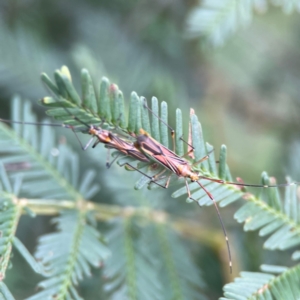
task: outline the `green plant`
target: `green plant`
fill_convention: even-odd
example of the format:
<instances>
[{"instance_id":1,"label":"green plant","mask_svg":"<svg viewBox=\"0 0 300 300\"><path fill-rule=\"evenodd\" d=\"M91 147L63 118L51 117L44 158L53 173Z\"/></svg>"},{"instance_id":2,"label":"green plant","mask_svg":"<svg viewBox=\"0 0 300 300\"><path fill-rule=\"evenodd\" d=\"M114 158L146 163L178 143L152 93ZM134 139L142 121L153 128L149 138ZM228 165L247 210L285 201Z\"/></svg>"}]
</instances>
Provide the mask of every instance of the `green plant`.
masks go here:
<instances>
[{"instance_id":1,"label":"green plant","mask_svg":"<svg viewBox=\"0 0 300 300\"><path fill-rule=\"evenodd\" d=\"M261 13L266 12L269 4L281 7L283 11L287 14L300 10L300 3L296 0L275 0L271 1L263 0L259 1L253 0L246 1L240 0L209 0L207 1L201 1L191 12L187 19L187 27L186 32L189 37L193 38L201 36L208 40L209 43L215 46L219 46L223 44L226 39L235 31L242 26L245 27L251 23L254 15L254 11Z\"/></svg>"},{"instance_id":2,"label":"green plant","mask_svg":"<svg viewBox=\"0 0 300 300\"><path fill-rule=\"evenodd\" d=\"M92 287L79 286L80 291L89 299L100 296L111 299L205 299L205 280L193 258L193 253L187 246L190 242L187 238L203 242L212 247L219 247L223 240L211 233L201 233L202 227L196 223L190 223L188 214L181 219L166 208L168 199L163 199L161 192L152 190L142 195L132 191L127 177L135 175L132 171L126 177L116 166L105 186L113 185L112 192L116 203L110 201L113 197L98 193L97 172L89 170L81 176L78 155L63 142L56 147L53 128L45 126L39 135L36 127L14 124L14 131L0 122L1 160L1 239L1 273L4 278L11 256L12 245L16 247L35 272L47 277L38 284L43 289L29 299L44 299L48 296L64 299L80 299L75 286L98 267L104 270L89 279L99 296L92 295ZM127 120L122 92L105 78L101 80L99 94L95 88L87 70L81 70L82 97L75 91L68 68L64 67L54 73L55 83L44 73L42 79L54 96L45 98L41 101L48 109L47 114L76 127L76 131L85 132L86 128L73 119L61 106L63 105L81 120L89 124L99 124L103 119L108 128L120 127L124 134L137 131L142 127L151 133L154 138L169 147L167 128L160 124L155 117L150 124L148 111L143 107L142 100L134 91L131 95ZM285 199L281 200L277 189L266 189L257 197L238 187L207 182L206 186L222 207L243 198L246 203L234 214L238 222L245 222L244 230L259 230L262 236L271 235L263 246L270 250L286 250L300 245L299 205L295 186L286 187ZM261 275L262 280L249 290L245 290L245 282L251 278L251 273L242 273L243 280L224 288L225 296L235 299L249 299L263 293L278 300L277 286L281 286L279 295L298 295L300 270L297 266L280 270L284 272L276 278L270 275ZM40 236L34 259L15 235L22 212L31 215L60 215L51 220L56 226L56 232ZM226 147L222 145L217 165L213 154L198 167L209 177L232 180L226 161ZM201 126L196 116L192 113L190 122L196 161L213 148L204 142ZM36 121L27 101L23 104L16 97L13 104L13 119L28 122ZM183 132L181 111L176 110L176 152L181 155L185 153L184 145L180 137ZM211 205L211 200L200 188L191 182L190 187L194 197L202 205ZM0 287L5 299L13 299L3 282ZM161 116L167 122L167 105L164 101L161 105ZM146 176L136 182L136 188L142 188L149 180ZM140 165L142 171L151 175L154 171L147 165ZM158 114L158 100L152 98L152 109ZM172 194L177 197L187 193L183 187ZM262 183L269 184L271 179L263 172ZM123 157L117 162L129 161L134 164L133 158ZM98 156L89 153L93 162L100 160ZM171 182L178 185L184 183L174 177ZM172 204L184 208L188 206L178 201ZM299 258L299 250L293 253L293 259ZM153 193L159 193L160 197L153 198Z\"/></svg>"}]
</instances>

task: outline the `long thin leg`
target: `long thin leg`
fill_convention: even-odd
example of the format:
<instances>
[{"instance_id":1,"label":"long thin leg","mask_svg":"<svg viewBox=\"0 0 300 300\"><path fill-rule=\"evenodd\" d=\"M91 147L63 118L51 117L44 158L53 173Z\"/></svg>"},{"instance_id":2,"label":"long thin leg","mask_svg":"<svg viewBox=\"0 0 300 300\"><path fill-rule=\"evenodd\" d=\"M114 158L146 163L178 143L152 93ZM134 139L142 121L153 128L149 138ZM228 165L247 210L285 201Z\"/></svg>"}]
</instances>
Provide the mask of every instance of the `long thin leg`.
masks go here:
<instances>
[{"instance_id":1,"label":"long thin leg","mask_svg":"<svg viewBox=\"0 0 300 300\"><path fill-rule=\"evenodd\" d=\"M189 198L197 202L198 204L198 201L197 201L191 197L191 194L188 183L187 178L185 178L185 183L188 195Z\"/></svg>"},{"instance_id":2,"label":"long thin leg","mask_svg":"<svg viewBox=\"0 0 300 300\"><path fill-rule=\"evenodd\" d=\"M165 188L168 188L170 183L170 180L172 175L171 173L168 177L168 178L165 184Z\"/></svg>"},{"instance_id":3,"label":"long thin leg","mask_svg":"<svg viewBox=\"0 0 300 300\"><path fill-rule=\"evenodd\" d=\"M209 155L207 155L205 156L199 160L193 163L192 166L198 165L199 164L205 161L209 158Z\"/></svg>"},{"instance_id":4,"label":"long thin leg","mask_svg":"<svg viewBox=\"0 0 300 300\"><path fill-rule=\"evenodd\" d=\"M189 143L183 139L183 136L181 136L180 139L182 141L190 147L192 148L192 149L188 151L188 153L193 152L195 148Z\"/></svg>"},{"instance_id":5,"label":"long thin leg","mask_svg":"<svg viewBox=\"0 0 300 300\"><path fill-rule=\"evenodd\" d=\"M72 127L73 134L74 133L76 138L80 145L83 151L87 150L87 149L93 141L94 140L94 136L89 140L85 146L84 147L80 140L77 134Z\"/></svg>"},{"instance_id":6,"label":"long thin leg","mask_svg":"<svg viewBox=\"0 0 300 300\"><path fill-rule=\"evenodd\" d=\"M223 233L224 234L227 246L229 263L230 271L231 274L232 272L232 262L231 253L228 236L223 222L221 216L221 215L216 202L211 193L198 181L196 181L198 184L205 192L213 202L214 205L218 215L218 217L222 227ZM188 184L187 180L186 178L185 182L187 190L188 196L189 198L198 203L199 207L200 206L199 202L193 198L191 197L191 193Z\"/></svg>"},{"instance_id":7,"label":"long thin leg","mask_svg":"<svg viewBox=\"0 0 300 300\"><path fill-rule=\"evenodd\" d=\"M93 145L92 148L94 148L100 143L99 139L97 139Z\"/></svg>"},{"instance_id":8,"label":"long thin leg","mask_svg":"<svg viewBox=\"0 0 300 300\"><path fill-rule=\"evenodd\" d=\"M187 156L194 151L194 147L193 149L191 149L183 155L180 157L184 157Z\"/></svg>"},{"instance_id":9,"label":"long thin leg","mask_svg":"<svg viewBox=\"0 0 300 300\"><path fill-rule=\"evenodd\" d=\"M152 109L150 109L147 103L147 101L145 97L144 100L144 107L149 111L155 116L164 124L170 129L171 133L171 135L174 135L175 132L173 128L170 126L155 113L154 113Z\"/></svg>"},{"instance_id":10,"label":"long thin leg","mask_svg":"<svg viewBox=\"0 0 300 300\"><path fill-rule=\"evenodd\" d=\"M152 177L152 178L156 180L158 178L168 170L166 169L164 169L158 173Z\"/></svg>"},{"instance_id":11,"label":"long thin leg","mask_svg":"<svg viewBox=\"0 0 300 300\"><path fill-rule=\"evenodd\" d=\"M107 149L107 152L106 165L107 168L110 168L111 164L110 163L110 149Z\"/></svg>"},{"instance_id":12,"label":"long thin leg","mask_svg":"<svg viewBox=\"0 0 300 300\"><path fill-rule=\"evenodd\" d=\"M84 147L80 140L77 134L72 127L72 130L74 134L82 149L84 151L88 148L94 139L94 137L91 138L85 146Z\"/></svg>"},{"instance_id":13,"label":"long thin leg","mask_svg":"<svg viewBox=\"0 0 300 300\"><path fill-rule=\"evenodd\" d=\"M166 188L167 189L169 185L172 174L172 173L168 176L161 177L161 175L165 173L167 170L168 169L163 169L162 171L153 176L151 182L149 182L149 186L152 183L156 183L157 180L161 180L167 177L167 180L164 186L164 188Z\"/></svg>"},{"instance_id":14,"label":"long thin leg","mask_svg":"<svg viewBox=\"0 0 300 300\"><path fill-rule=\"evenodd\" d=\"M153 181L153 177L149 176L145 173L141 171L137 168L133 166L128 163L125 163L120 165L121 167L123 166L127 166L131 169L137 171L151 180L151 182L152 182L159 186L163 188L167 188L163 185L162 185L155 181Z\"/></svg>"},{"instance_id":15,"label":"long thin leg","mask_svg":"<svg viewBox=\"0 0 300 300\"><path fill-rule=\"evenodd\" d=\"M107 154L107 158L106 167L109 169L118 158L119 158L120 154L120 153L116 155L112 161L110 162L109 163L110 157L110 149L108 149Z\"/></svg>"},{"instance_id":16,"label":"long thin leg","mask_svg":"<svg viewBox=\"0 0 300 300\"><path fill-rule=\"evenodd\" d=\"M158 116L158 115L151 110L147 104L147 102L145 98L144 99L144 107L155 116L166 126L170 129L171 133L173 147L173 151L176 152L175 145L175 130ZM181 140L190 147L191 147L191 150L190 150L186 153L182 156L185 156L189 154L194 151L194 149L193 145L192 145L183 139L183 136L181 136L180 139Z\"/></svg>"},{"instance_id":17,"label":"long thin leg","mask_svg":"<svg viewBox=\"0 0 300 300\"><path fill-rule=\"evenodd\" d=\"M144 107L151 113L156 117L166 126L170 129L171 133L172 142L173 146L173 150L175 153L175 130L170 126L155 113L154 112L153 110L148 107L146 98L144 98Z\"/></svg>"},{"instance_id":18,"label":"long thin leg","mask_svg":"<svg viewBox=\"0 0 300 300\"><path fill-rule=\"evenodd\" d=\"M199 160L193 163L192 166L198 165L198 164L202 163L202 162L207 160L208 159L210 154L214 151L214 149L209 152L209 153Z\"/></svg>"}]
</instances>

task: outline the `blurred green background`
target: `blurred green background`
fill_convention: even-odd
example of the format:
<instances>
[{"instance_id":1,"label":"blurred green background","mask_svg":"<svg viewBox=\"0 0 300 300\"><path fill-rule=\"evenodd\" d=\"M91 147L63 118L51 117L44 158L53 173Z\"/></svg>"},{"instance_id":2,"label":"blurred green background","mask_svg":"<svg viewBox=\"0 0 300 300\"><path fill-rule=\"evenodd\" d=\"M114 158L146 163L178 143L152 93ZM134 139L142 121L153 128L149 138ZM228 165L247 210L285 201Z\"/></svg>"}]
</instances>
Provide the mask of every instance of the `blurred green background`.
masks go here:
<instances>
[{"instance_id":1,"label":"blurred green background","mask_svg":"<svg viewBox=\"0 0 300 300\"><path fill-rule=\"evenodd\" d=\"M237 23L235 29L221 45L211 42L209 36L198 36L190 38L187 23L192 22L202 22L201 18L192 20L191 14L202 5L194 1L167 0L149 1L132 0L128 1L113 0L107 1L49 1L2 1L0 3L0 97L1 117L10 118L10 98L16 94L33 102L35 111L41 118L45 115L43 108L36 104L37 100L49 94L40 82L40 72L46 72L51 77L55 69L65 65L69 66L76 88L80 91L80 69L87 68L97 84L104 75L118 85L128 100L132 90L148 98L155 96L161 101L167 101L170 109L170 124L174 124L175 108L182 108L187 130L190 107L194 108L202 124L206 141L215 146L217 156L221 145L226 144L228 148L228 161L233 177L242 177L246 183L259 183L261 171L266 171L283 183L286 175L290 175L296 180L300 181L299 163L300 93L300 22L299 13L284 14L281 7L270 6L265 13L254 14L252 22L247 26ZM276 253L262 252L262 240L254 233L243 234L241 225L237 224L232 217L236 209L235 204L221 211L231 237L236 267L235 274L241 269L255 272L261 263L290 264L289 258ZM221 295L222 285L234 277L220 275L220 264L211 249L205 246L199 251L191 246L195 255L195 261L200 265L212 300ZM23 276L28 272L21 258L16 255L8 284L15 293L16 298L21 299L33 291L35 283ZM30 251L34 250L37 236L44 232L44 226L31 230L33 222L40 223L38 219L23 222L18 234ZM115 202L108 196L115 187L111 182L113 173L104 169L105 161L100 161L102 172L99 176L102 187L101 193L110 201ZM215 212L211 209L208 215L202 214L201 224L204 230L220 231ZM89 159L89 152L83 153L70 133L67 140L81 156L83 170L93 163ZM171 191L164 191L163 201L171 201L168 210L179 215L185 214L176 207L177 200L170 199ZM135 178L127 185L131 193L140 193L132 191ZM125 171L120 169L116 171L124 175Z\"/></svg>"}]
</instances>

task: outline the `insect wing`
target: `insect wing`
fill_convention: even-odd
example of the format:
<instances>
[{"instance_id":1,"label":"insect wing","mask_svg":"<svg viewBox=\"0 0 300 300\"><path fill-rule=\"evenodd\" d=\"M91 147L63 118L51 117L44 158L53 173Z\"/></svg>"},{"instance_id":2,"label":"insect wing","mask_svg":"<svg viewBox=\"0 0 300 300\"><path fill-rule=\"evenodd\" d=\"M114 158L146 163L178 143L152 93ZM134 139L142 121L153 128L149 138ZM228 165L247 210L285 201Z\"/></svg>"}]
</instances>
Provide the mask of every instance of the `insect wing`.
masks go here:
<instances>
[{"instance_id":1,"label":"insect wing","mask_svg":"<svg viewBox=\"0 0 300 300\"><path fill-rule=\"evenodd\" d=\"M115 149L125 154L126 155L133 157L143 162L150 162L146 155L145 155L135 147L133 143L127 142L115 135L110 133L109 135L110 139L110 142L106 144L106 147Z\"/></svg>"},{"instance_id":2,"label":"insect wing","mask_svg":"<svg viewBox=\"0 0 300 300\"><path fill-rule=\"evenodd\" d=\"M163 155L162 150L159 143L152 138L145 134L143 134L138 136L137 137L136 146L142 150L144 154L148 156L153 157L157 155Z\"/></svg>"},{"instance_id":3,"label":"insect wing","mask_svg":"<svg viewBox=\"0 0 300 300\"><path fill-rule=\"evenodd\" d=\"M160 164L168 169L172 172L179 176L181 176L181 171L179 167L181 166L185 166L187 165L187 161L186 161L177 155L172 151L159 143L155 140L147 135L143 134L143 135L137 137L137 143L140 149L149 157L150 157Z\"/></svg>"}]
</instances>

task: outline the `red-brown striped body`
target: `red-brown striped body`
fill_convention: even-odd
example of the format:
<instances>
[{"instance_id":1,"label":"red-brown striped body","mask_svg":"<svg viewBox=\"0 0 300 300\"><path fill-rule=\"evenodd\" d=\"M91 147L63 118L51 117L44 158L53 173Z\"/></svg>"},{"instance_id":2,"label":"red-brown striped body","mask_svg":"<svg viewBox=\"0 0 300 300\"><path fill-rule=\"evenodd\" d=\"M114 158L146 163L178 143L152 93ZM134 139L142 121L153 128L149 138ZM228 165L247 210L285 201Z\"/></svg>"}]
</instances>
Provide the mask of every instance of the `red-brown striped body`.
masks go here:
<instances>
[{"instance_id":1,"label":"red-brown striped body","mask_svg":"<svg viewBox=\"0 0 300 300\"><path fill-rule=\"evenodd\" d=\"M150 161L142 152L137 149L133 143L125 141L116 135L106 130L94 127L90 127L89 132L90 135L97 137L99 142L105 144L107 148L115 149L121 152L126 155L130 156L143 162L150 162Z\"/></svg>"},{"instance_id":2,"label":"red-brown striped body","mask_svg":"<svg viewBox=\"0 0 300 300\"><path fill-rule=\"evenodd\" d=\"M199 180L198 174L191 169L191 165L189 162L161 144L151 137L147 132L140 128L140 134L136 138L135 146L143 152L146 156L151 158L174 173L179 177L191 178L191 181L195 181Z\"/></svg>"}]
</instances>

